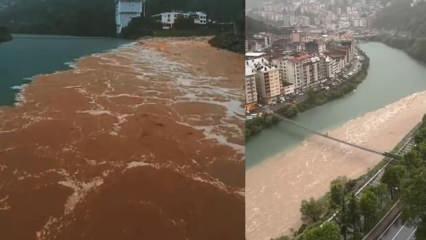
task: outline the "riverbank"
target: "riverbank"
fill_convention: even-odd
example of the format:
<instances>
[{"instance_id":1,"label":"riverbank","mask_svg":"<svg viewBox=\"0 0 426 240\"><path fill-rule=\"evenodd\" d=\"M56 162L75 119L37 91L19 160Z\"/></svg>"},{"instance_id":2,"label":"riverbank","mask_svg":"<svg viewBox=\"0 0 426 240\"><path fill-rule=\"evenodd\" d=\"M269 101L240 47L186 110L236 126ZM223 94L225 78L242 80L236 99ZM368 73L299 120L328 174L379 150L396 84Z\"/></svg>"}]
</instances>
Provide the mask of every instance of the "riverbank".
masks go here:
<instances>
[{"instance_id":1,"label":"riverbank","mask_svg":"<svg viewBox=\"0 0 426 240\"><path fill-rule=\"evenodd\" d=\"M308 92L308 97L304 102L293 104L289 104L275 111L277 113L288 118L295 118L300 113L334 100L343 97L356 89L359 84L366 78L370 64L369 63L369 58L360 48L358 51L363 58L361 69L350 78L341 82L340 84L333 87L326 91L324 90L314 91L312 90ZM271 127L280 122L277 117L267 114L263 114L263 116L246 121L246 139L248 140L252 137L258 134L263 130Z\"/></svg>"},{"instance_id":2,"label":"riverbank","mask_svg":"<svg viewBox=\"0 0 426 240\"><path fill-rule=\"evenodd\" d=\"M95 239L122 239L124 231L129 239L144 236L149 239L244 239L244 167L243 136L244 116L241 104L241 76L244 72L243 56L211 47L205 38L189 39L148 39L125 45L113 51L82 58L73 64L73 69L36 77L22 92L18 106L0 107L0 183L3 187L0 196L0 220L5 228L1 235L8 239L77 239L82 235ZM229 217L223 218L223 212L230 213ZM32 220L27 222L29 212Z\"/></svg>"},{"instance_id":3,"label":"riverbank","mask_svg":"<svg viewBox=\"0 0 426 240\"><path fill-rule=\"evenodd\" d=\"M396 48L402 50L415 59L423 63L426 63L426 38L418 38L400 37L388 34L382 34L370 39L373 41L378 41L383 43L391 47Z\"/></svg>"},{"instance_id":4,"label":"riverbank","mask_svg":"<svg viewBox=\"0 0 426 240\"><path fill-rule=\"evenodd\" d=\"M301 224L300 205L302 200L312 198L321 198L329 189L329 184L338 177L346 176L352 179L357 178L379 163L383 157L342 146L319 137L310 137L303 142L303 144L288 152L265 161L247 171L246 180L246 209L247 219L246 228L248 239L268 239L282 235L291 235L292 231L296 231ZM368 113L333 130L329 131L329 135L334 137L382 151L390 151L422 118L426 110L426 91L405 98L376 111Z\"/></svg>"}]
</instances>

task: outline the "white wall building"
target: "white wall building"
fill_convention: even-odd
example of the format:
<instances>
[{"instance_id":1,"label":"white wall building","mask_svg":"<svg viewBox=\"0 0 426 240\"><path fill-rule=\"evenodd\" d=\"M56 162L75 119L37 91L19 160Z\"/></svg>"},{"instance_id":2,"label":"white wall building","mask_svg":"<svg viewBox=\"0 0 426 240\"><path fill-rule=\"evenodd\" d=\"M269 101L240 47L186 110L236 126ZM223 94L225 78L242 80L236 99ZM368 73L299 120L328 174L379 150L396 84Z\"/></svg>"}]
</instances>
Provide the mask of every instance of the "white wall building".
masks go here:
<instances>
[{"instance_id":1,"label":"white wall building","mask_svg":"<svg viewBox=\"0 0 426 240\"><path fill-rule=\"evenodd\" d=\"M295 88L294 84L290 84L283 86L283 94L286 95L293 95L295 92Z\"/></svg>"},{"instance_id":2,"label":"white wall building","mask_svg":"<svg viewBox=\"0 0 426 240\"><path fill-rule=\"evenodd\" d=\"M207 14L204 13L199 11L197 12L189 12L174 11L170 12L165 12L154 15L151 17L159 18L159 20L162 24L164 29L171 29L179 17L183 17L187 18L192 17L194 20L194 24L204 25L208 23Z\"/></svg>"},{"instance_id":3,"label":"white wall building","mask_svg":"<svg viewBox=\"0 0 426 240\"><path fill-rule=\"evenodd\" d=\"M197 24L204 25L208 23L207 14L202 12L196 12L191 14L193 15L191 16L194 16L194 23Z\"/></svg>"},{"instance_id":4,"label":"white wall building","mask_svg":"<svg viewBox=\"0 0 426 240\"><path fill-rule=\"evenodd\" d=\"M140 17L143 13L143 6L144 8L143 0L116 0L116 30L117 34L121 33L122 29L126 27L130 22L133 18Z\"/></svg>"},{"instance_id":5,"label":"white wall building","mask_svg":"<svg viewBox=\"0 0 426 240\"><path fill-rule=\"evenodd\" d=\"M246 63L245 74L245 90L246 104L257 103L258 99L258 95L256 85L256 70L247 64Z\"/></svg>"},{"instance_id":6,"label":"white wall building","mask_svg":"<svg viewBox=\"0 0 426 240\"><path fill-rule=\"evenodd\" d=\"M268 60L263 57L252 59L246 61L246 68L253 69L256 73L255 79L256 81L256 88L258 96L260 101L267 104L272 104L277 102L277 98L281 95L281 88L282 84L280 79L280 75L279 71L277 67L271 65Z\"/></svg>"}]
</instances>

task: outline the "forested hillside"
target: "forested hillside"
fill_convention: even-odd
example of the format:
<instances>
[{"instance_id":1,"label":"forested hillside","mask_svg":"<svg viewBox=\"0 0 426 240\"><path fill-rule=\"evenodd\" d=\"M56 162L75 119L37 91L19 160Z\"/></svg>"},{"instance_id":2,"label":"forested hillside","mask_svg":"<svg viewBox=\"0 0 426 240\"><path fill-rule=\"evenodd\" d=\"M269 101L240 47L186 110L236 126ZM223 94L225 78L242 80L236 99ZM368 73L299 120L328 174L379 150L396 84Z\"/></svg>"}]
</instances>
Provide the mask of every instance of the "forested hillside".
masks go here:
<instances>
[{"instance_id":1,"label":"forested hillside","mask_svg":"<svg viewBox=\"0 0 426 240\"><path fill-rule=\"evenodd\" d=\"M246 29L246 33L249 35L261 32L267 32L280 33L279 29L266 23L262 21L249 16L248 15L245 19Z\"/></svg>"},{"instance_id":2,"label":"forested hillside","mask_svg":"<svg viewBox=\"0 0 426 240\"><path fill-rule=\"evenodd\" d=\"M375 22L375 27L380 29L395 30L410 34L414 37L422 37L426 36L426 1L421 1L412 6L413 0L393 0L391 5L385 8L379 13Z\"/></svg>"},{"instance_id":3,"label":"forested hillside","mask_svg":"<svg viewBox=\"0 0 426 240\"><path fill-rule=\"evenodd\" d=\"M11 32L49 34L81 35L86 36L111 36L115 34L114 1L112 0L18 0L14 0L14 4L0 11L0 22L8 27Z\"/></svg>"},{"instance_id":4,"label":"forested hillside","mask_svg":"<svg viewBox=\"0 0 426 240\"><path fill-rule=\"evenodd\" d=\"M422 62L426 62L426 1L417 1L415 5L413 0L393 0L391 5L385 8L379 13L375 22L375 27L379 29L388 31L387 33L383 33L374 40L377 40L383 42L390 46L401 49L408 53L409 55Z\"/></svg>"},{"instance_id":5,"label":"forested hillside","mask_svg":"<svg viewBox=\"0 0 426 240\"><path fill-rule=\"evenodd\" d=\"M114 0L11 0L0 0L0 23L6 26L13 32L47 34L58 34L88 36L111 36L115 35L115 7ZM207 12L211 18L222 21L233 21L244 16L243 9L242 0L217 0L213 1L209 0L147 0L147 14L151 15L157 13L170 10L199 10ZM6 4L2 7L4 3L13 3L11 4Z\"/></svg>"}]
</instances>

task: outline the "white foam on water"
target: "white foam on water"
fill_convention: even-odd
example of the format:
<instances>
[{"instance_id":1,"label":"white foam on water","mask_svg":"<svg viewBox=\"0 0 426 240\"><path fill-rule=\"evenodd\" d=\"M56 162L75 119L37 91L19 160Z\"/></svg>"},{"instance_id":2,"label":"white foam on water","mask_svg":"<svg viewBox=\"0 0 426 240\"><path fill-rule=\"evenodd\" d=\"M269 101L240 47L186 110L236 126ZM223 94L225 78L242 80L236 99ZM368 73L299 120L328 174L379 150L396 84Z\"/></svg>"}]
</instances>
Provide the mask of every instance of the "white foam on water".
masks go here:
<instances>
[{"instance_id":1,"label":"white foam on water","mask_svg":"<svg viewBox=\"0 0 426 240\"><path fill-rule=\"evenodd\" d=\"M67 180L63 181L59 181L58 184L72 189L73 193L68 198L65 204L64 213L66 215L70 214L75 208L79 202L85 198L89 192L95 189L103 184L104 182L103 178L97 177L93 179L89 182L80 182L76 180L69 177Z\"/></svg>"},{"instance_id":2,"label":"white foam on water","mask_svg":"<svg viewBox=\"0 0 426 240\"><path fill-rule=\"evenodd\" d=\"M180 93L176 98L176 102L169 99L161 99L161 95L155 96L145 96L147 105L149 102L156 103L163 101L171 105L177 102L186 102L205 103L222 106L226 108L226 114L218 124L213 126L209 125L203 126L197 126L197 129L202 130L207 138L216 139L219 144L227 145L239 151L243 151L243 146L229 142L223 135L217 134L224 131L219 129L236 128L235 124L231 124L236 120L244 121L244 111L241 101L240 91L236 89L232 89L221 87L220 83L228 79L222 76L216 77L195 75L191 71L191 65L177 62L170 59L161 53L156 51L140 47L133 44L122 48L116 54L121 57L133 62L133 71L139 75L138 79L156 84L165 81ZM192 124L185 123L181 121L180 123L193 127Z\"/></svg>"}]
</instances>

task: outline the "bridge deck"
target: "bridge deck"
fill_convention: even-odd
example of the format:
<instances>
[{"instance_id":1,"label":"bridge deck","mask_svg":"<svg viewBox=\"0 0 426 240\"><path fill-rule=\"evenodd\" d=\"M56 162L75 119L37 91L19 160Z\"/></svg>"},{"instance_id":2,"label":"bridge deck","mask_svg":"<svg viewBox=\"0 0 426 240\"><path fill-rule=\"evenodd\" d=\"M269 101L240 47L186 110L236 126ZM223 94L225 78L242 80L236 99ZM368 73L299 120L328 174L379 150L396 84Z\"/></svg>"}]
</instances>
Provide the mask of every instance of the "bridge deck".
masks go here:
<instances>
[{"instance_id":1,"label":"bridge deck","mask_svg":"<svg viewBox=\"0 0 426 240\"><path fill-rule=\"evenodd\" d=\"M392 158L399 158L393 154L376 150L366 147L362 146L342 140L328 135L315 130L309 128L295 121L282 116L274 112L270 111L269 113L275 116L280 119L305 130L314 134L333 141L349 146L355 148L368 152L379 155Z\"/></svg>"}]
</instances>

